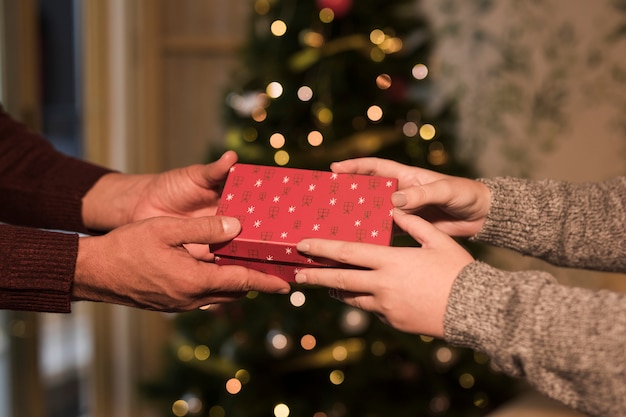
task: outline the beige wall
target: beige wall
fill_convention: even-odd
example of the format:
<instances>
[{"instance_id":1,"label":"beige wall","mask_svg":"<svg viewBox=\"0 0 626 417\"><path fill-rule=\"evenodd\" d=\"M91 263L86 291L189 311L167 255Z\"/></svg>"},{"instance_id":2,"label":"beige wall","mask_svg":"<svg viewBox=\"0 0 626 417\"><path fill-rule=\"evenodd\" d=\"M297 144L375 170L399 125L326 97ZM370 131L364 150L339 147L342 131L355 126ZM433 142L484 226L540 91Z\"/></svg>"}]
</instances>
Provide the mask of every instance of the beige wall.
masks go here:
<instances>
[{"instance_id":1,"label":"beige wall","mask_svg":"<svg viewBox=\"0 0 626 417\"><path fill-rule=\"evenodd\" d=\"M424 11L432 18L438 47L430 69L441 88L451 99L458 100L461 121L460 136L462 155L475 163L481 176L513 175L534 178L555 178L575 181L600 180L626 173L626 35L616 39L615 33L626 20L626 13L617 11L613 1L547 0L528 2L505 0L496 2L423 0ZM624 275L601 274L555 268L540 262L497 249L488 259L496 265L513 269L541 268L550 270L563 282L580 285L603 286L626 290Z\"/></svg>"}]
</instances>

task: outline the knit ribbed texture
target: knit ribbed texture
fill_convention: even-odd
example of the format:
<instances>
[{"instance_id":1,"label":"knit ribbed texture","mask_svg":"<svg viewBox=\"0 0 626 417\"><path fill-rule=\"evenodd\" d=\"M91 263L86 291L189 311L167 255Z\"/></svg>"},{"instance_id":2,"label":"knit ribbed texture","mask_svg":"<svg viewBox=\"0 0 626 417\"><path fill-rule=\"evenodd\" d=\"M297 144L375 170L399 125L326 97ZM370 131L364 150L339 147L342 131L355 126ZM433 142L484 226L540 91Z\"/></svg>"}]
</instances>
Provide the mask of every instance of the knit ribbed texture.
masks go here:
<instances>
[{"instance_id":1,"label":"knit ribbed texture","mask_svg":"<svg viewBox=\"0 0 626 417\"><path fill-rule=\"evenodd\" d=\"M74 235L42 231L34 228L41 228L87 232L82 219L82 198L99 178L111 171L61 154L40 136L31 132L23 125L14 121L0 108L0 222L12 224L0 225L0 308L5 309L57 312L69 312L71 291L78 247L78 236ZM33 227L22 228L16 225Z\"/></svg>"},{"instance_id":2,"label":"knit ribbed texture","mask_svg":"<svg viewBox=\"0 0 626 417\"><path fill-rule=\"evenodd\" d=\"M56 233L26 228L4 225L0 225L0 269L2 276L0 283L0 306L6 309L57 312L70 312L70 296L78 247L78 235L72 234Z\"/></svg>"},{"instance_id":3,"label":"knit ribbed texture","mask_svg":"<svg viewBox=\"0 0 626 417\"><path fill-rule=\"evenodd\" d=\"M561 286L548 273L536 271L506 272L477 261L466 267L455 281L449 299L444 325L446 340L456 345L469 347L487 353L495 364L509 375L523 377L545 394L591 416L626 416L626 294ZM597 184L572 184L556 181L531 181L511 179L482 180L492 192L492 207L484 227L474 240L512 249L564 266L584 267L626 273L626 177Z\"/></svg>"}]
</instances>

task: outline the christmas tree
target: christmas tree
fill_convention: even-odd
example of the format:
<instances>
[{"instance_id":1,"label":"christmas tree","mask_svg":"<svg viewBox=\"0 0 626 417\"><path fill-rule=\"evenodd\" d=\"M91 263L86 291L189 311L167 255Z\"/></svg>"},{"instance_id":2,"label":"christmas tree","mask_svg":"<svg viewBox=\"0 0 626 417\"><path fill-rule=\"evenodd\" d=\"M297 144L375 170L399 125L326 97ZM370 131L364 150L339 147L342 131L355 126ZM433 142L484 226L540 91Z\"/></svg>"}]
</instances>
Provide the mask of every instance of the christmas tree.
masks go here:
<instances>
[{"instance_id":1,"label":"christmas tree","mask_svg":"<svg viewBox=\"0 0 626 417\"><path fill-rule=\"evenodd\" d=\"M289 416L325 417L376 416L482 416L512 395L515 383L492 370L485 355L455 348L432 338L401 333L383 324L375 317L329 298L327 290L294 286L290 296L251 293L239 302L213 306L210 310L176 315L176 337L171 346L167 371L162 380L147 386L151 394L167 402L165 415L222 417ZM468 167L458 162L454 155L454 108L438 98L427 74L433 38L415 0L256 0L252 14L249 41L243 54L242 65L225 97L225 115L229 131L224 147L236 150L242 162L327 170L331 161L360 156L378 156L458 175L469 174Z\"/></svg>"}]
</instances>

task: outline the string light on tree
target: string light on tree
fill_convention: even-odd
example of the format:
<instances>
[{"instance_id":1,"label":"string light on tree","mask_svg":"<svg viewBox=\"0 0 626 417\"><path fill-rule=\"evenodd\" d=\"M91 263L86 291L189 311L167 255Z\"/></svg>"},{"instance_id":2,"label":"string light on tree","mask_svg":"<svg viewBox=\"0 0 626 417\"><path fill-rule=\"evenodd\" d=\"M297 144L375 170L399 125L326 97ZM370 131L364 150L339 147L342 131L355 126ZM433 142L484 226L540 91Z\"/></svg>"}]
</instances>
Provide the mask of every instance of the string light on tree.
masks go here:
<instances>
[{"instance_id":1,"label":"string light on tree","mask_svg":"<svg viewBox=\"0 0 626 417\"><path fill-rule=\"evenodd\" d=\"M231 75L232 82L224 95L225 135L211 139L209 160L216 160L226 148L236 150L242 163L287 166L327 171L331 162L361 156L377 156L450 174L474 177L474 173L455 157L455 110L443 99L432 81L435 69L427 66L435 37L415 0L301 0L253 0L247 39L239 66ZM326 290L316 288L296 289L289 295L250 293L240 300L203 311L175 315L176 340L165 377L153 393L159 401L167 397L167 415L177 400L179 412L191 417L191 401L180 392L194 393L203 403L202 417L240 417L286 416L333 417L402 415L472 415L479 417L500 404L512 385L494 374L486 357L453 348L441 341L398 333L370 314L329 298ZM397 236L394 245L412 245L407 236ZM228 394L226 383L240 388Z\"/></svg>"}]
</instances>

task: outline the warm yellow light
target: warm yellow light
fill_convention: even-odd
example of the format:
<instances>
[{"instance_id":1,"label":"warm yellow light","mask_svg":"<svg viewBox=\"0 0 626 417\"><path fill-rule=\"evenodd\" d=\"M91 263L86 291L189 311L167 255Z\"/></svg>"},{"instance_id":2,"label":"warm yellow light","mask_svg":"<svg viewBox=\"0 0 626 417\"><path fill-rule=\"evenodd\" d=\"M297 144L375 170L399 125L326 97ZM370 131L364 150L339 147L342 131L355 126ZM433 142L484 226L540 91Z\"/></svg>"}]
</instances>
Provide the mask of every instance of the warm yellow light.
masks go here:
<instances>
[{"instance_id":1,"label":"warm yellow light","mask_svg":"<svg viewBox=\"0 0 626 417\"><path fill-rule=\"evenodd\" d=\"M333 114L331 110L327 108L323 107L322 109L321 107L317 113L317 117L321 124L328 125L332 122L333 118Z\"/></svg>"},{"instance_id":2,"label":"warm yellow light","mask_svg":"<svg viewBox=\"0 0 626 417\"><path fill-rule=\"evenodd\" d=\"M379 46L385 53L390 54L398 52L402 49L403 45L403 41L399 38L393 37L392 38L388 38L383 41Z\"/></svg>"},{"instance_id":3,"label":"warm yellow light","mask_svg":"<svg viewBox=\"0 0 626 417\"><path fill-rule=\"evenodd\" d=\"M270 9L270 4L268 0L257 0L254 5L254 9L256 13L260 15L264 15L268 13Z\"/></svg>"},{"instance_id":4,"label":"warm yellow light","mask_svg":"<svg viewBox=\"0 0 626 417\"><path fill-rule=\"evenodd\" d=\"M290 413L290 409L289 408L286 404L282 403L278 404L274 407L274 416L277 417L288 417Z\"/></svg>"},{"instance_id":5,"label":"warm yellow light","mask_svg":"<svg viewBox=\"0 0 626 417\"><path fill-rule=\"evenodd\" d=\"M235 374L235 378L237 378L243 384L245 384L249 382L250 380L250 375L248 371L244 369L239 369Z\"/></svg>"},{"instance_id":6,"label":"warm yellow light","mask_svg":"<svg viewBox=\"0 0 626 417\"><path fill-rule=\"evenodd\" d=\"M285 22L281 20L277 20L273 22L272 23L270 29L272 34L275 36L279 37L284 35L285 34L287 30L287 26Z\"/></svg>"},{"instance_id":7,"label":"warm yellow light","mask_svg":"<svg viewBox=\"0 0 626 417\"><path fill-rule=\"evenodd\" d=\"M379 29L375 29L370 32L370 40L373 44L378 45L382 44L385 41L386 37L385 33L381 30Z\"/></svg>"},{"instance_id":8,"label":"warm yellow light","mask_svg":"<svg viewBox=\"0 0 626 417\"><path fill-rule=\"evenodd\" d=\"M172 412L175 416L180 417L187 415L189 411L189 407L186 401L182 400L178 400L173 403L172 408Z\"/></svg>"},{"instance_id":9,"label":"warm yellow light","mask_svg":"<svg viewBox=\"0 0 626 417\"><path fill-rule=\"evenodd\" d=\"M230 378L226 383L226 391L231 394L233 395L238 394L241 390L242 386L241 381L240 381L236 378Z\"/></svg>"},{"instance_id":10,"label":"warm yellow light","mask_svg":"<svg viewBox=\"0 0 626 417\"><path fill-rule=\"evenodd\" d=\"M275 99L280 97L283 93L283 86L278 82L274 81L269 83L266 88L266 92L269 97Z\"/></svg>"},{"instance_id":11,"label":"warm yellow light","mask_svg":"<svg viewBox=\"0 0 626 417\"><path fill-rule=\"evenodd\" d=\"M335 16L334 12L332 9L328 8L322 8L319 13L319 19L324 23L329 23L333 21Z\"/></svg>"},{"instance_id":12,"label":"warm yellow light","mask_svg":"<svg viewBox=\"0 0 626 417\"><path fill-rule=\"evenodd\" d=\"M194 355L197 360L201 360L202 361L208 359L210 355L210 349L205 345L198 345L194 350Z\"/></svg>"},{"instance_id":13,"label":"warm yellow light","mask_svg":"<svg viewBox=\"0 0 626 417\"><path fill-rule=\"evenodd\" d=\"M180 361L186 362L191 361L194 357L194 350L191 346L187 345L183 345L178 348L177 355Z\"/></svg>"},{"instance_id":14,"label":"warm yellow light","mask_svg":"<svg viewBox=\"0 0 626 417\"><path fill-rule=\"evenodd\" d=\"M343 383L345 379L345 377L344 373L340 370L334 370L330 373L329 378L331 383L335 385L339 385Z\"/></svg>"},{"instance_id":15,"label":"warm yellow light","mask_svg":"<svg viewBox=\"0 0 626 417\"><path fill-rule=\"evenodd\" d=\"M472 388L474 385L475 381L474 376L468 373L463 373L459 378L459 383L463 388L468 389Z\"/></svg>"},{"instance_id":16,"label":"warm yellow light","mask_svg":"<svg viewBox=\"0 0 626 417\"><path fill-rule=\"evenodd\" d=\"M376 46L371 49L370 54L370 59L374 62L381 62L385 59L386 55L385 53L380 47Z\"/></svg>"},{"instance_id":17,"label":"warm yellow light","mask_svg":"<svg viewBox=\"0 0 626 417\"><path fill-rule=\"evenodd\" d=\"M316 340L314 336L307 334L302 337L300 342L303 349L307 350L311 350L315 348L316 344Z\"/></svg>"},{"instance_id":18,"label":"warm yellow light","mask_svg":"<svg viewBox=\"0 0 626 417\"><path fill-rule=\"evenodd\" d=\"M308 134L307 139L308 141L311 146L318 146L322 144L323 140L323 135L318 131L312 131Z\"/></svg>"},{"instance_id":19,"label":"warm yellow light","mask_svg":"<svg viewBox=\"0 0 626 417\"><path fill-rule=\"evenodd\" d=\"M335 360L341 362L339 361L344 361L348 356L348 352L346 348L343 346L336 346L332 351L332 355Z\"/></svg>"},{"instance_id":20,"label":"warm yellow light","mask_svg":"<svg viewBox=\"0 0 626 417\"><path fill-rule=\"evenodd\" d=\"M415 79L422 80L426 78L428 74L428 69L426 65L422 64L416 64L412 69L412 74Z\"/></svg>"},{"instance_id":21,"label":"warm yellow light","mask_svg":"<svg viewBox=\"0 0 626 417\"><path fill-rule=\"evenodd\" d=\"M270 144L273 148L278 149L284 146L285 142L285 139L283 135L279 133L275 133L271 135L269 140Z\"/></svg>"},{"instance_id":22,"label":"warm yellow light","mask_svg":"<svg viewBox=\"0 0 626 417\"><path fill-rule=\"evenodd\" d=\"M434 138L436 133L436 131L435 127L431 124L425 124L420 127L419 133L421 138L425 140L430 140Z\"/></svg>"},{"instance_id":23,"label":"warm yellow light","mask_svg":"<svg viewBox=\"0 0 626 417\"><path fill-rule=\"evenodd\" d=\"M275 153L274 158L275 163L281 166L282 166L286 165L289 161L290 158L289 153L283 150L280 150Z\"/></svg>"},{"instance_id":24,"label":"warm yellow light","mask_svg":"<svg viewBox=\"0 0 626 417\"><path fill-rule=\"evenodd\" d=\"M381 107L376 105L373 105L368 108L367 112L367 116L371 121L376 122L381 120L383 116L383 111Z\"/></svg>"},{"instance_id":25,"label":"warm yellow light","mask_svg":"<svg viewBox=\"0 0 626 417\"><path fill-rule=\"evenodd\" d=\"M301 38L302 42L307 46L315 48L320 48L325 42L323 35L317 32L312 31L308 31L301 34Z\"/></svg>"}]
</instances>

